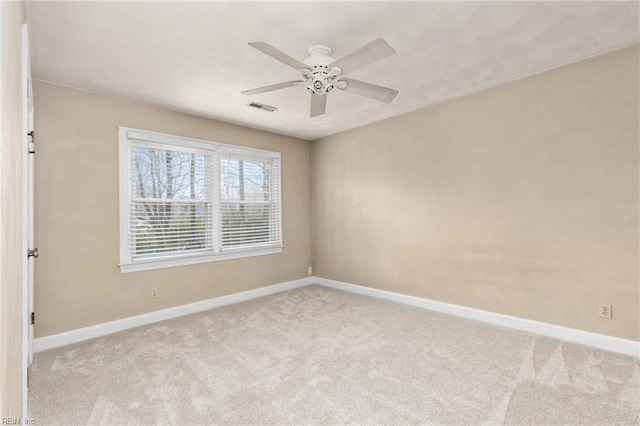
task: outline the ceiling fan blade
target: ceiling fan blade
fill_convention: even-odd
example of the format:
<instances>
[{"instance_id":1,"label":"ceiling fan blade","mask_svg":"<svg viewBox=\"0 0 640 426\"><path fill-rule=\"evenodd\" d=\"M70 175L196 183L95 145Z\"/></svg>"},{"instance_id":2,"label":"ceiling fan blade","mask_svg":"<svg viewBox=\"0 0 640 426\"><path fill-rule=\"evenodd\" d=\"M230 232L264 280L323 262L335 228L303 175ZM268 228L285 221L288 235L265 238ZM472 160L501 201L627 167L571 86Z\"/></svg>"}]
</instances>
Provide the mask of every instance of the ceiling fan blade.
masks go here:
<instances>
[{"instance_id":1,"label":"ceiling fan blade","mask_svg":"<svg viewBox=\"0 0 640 426\"><path fill-rule=\"evenodd\" d=\"M348 92L367 97L384 102L389 103L400 93L396 90L348 78L343 78L339 81L344 81L348 84L343 90Z\"/></svg>"},{"instance_id":2,"label":"ceiling fan blade","mask_svg":"<svg viewBox=\"0 0 640 426\"><path fill-rule=\"evenodd\" d=\"M395 51L386 41L381 38L379 38L331 64L332 67L339 67L342 71L342 75L349 73L389 56L395 53Z\"/></svg>"},{"instance_id":3,"label":"ceiling fan blade","mask_svg":"<svg viewBox=\"0 0 640 426\"><path fill-rule=\"evenodd\" d=\"M266 86L250 90L245 91L241 92L246 95L253 95L273 91L282 89L295 86L298 83L305 83L302 81L294 80Z\"/></svg>"},{"instance_id":4,"label":"ceiling fan blade","mask_svg":"<svg viewBox=\"0 0 640 426\"><path fill-rule=\"evenodd\" d=\"M315 117L320 115L325 114L326 110L327 95L321 95L311 94L311 100L310 117Z\"/></svg>"},{"instance_id":5,"label":"ceiling fan blade","mask_svg":"<svg viewBox=\"0 0 640 426\"><path fill-rule=\"evenodd\" d=\"M250 46L275 59L298 70L302 68L310 68L302 62L292 57L267 43L263 42L251 42L247 44L251 45Z\"/></svg>"}]
</instances>

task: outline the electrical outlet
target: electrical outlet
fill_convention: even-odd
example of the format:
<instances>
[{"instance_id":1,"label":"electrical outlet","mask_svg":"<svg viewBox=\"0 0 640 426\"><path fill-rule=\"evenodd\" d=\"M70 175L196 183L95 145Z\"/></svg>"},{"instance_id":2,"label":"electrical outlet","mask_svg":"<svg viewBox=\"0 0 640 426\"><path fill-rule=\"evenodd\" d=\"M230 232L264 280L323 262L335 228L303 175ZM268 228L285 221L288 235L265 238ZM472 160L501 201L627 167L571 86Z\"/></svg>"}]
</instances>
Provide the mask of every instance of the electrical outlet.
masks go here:
<instances>
[{"instance_id":1,"label":"electrical outlet","mask_svg":"<svg viewBox=\"0 0 640 426\"><path fill-rule=\"evenodd\" d=\"M313 270L312 266L309 266L308 269L308 275L312 275L313 271Z\"/></svg>"},{"instance_id":2,"label":"electrical outlet","mask_svg":"<svg viewBox=\"0 0 640 426\"><path fill-rule=\"evenodd\" d=\"M351 272L351 265L347 265L346 270L346 272L350 274Z\"/></svg>"},{"instance_id":3,"label":"electrical outlet","mask_svg":"<svg viewBox=\"0 0 640 426\"><path fill-rule=\"evenodd\" d=\"M158 288L152 288L151 291L151 297L152 299L160 297L159 296L159 292Z\"/></svg>"},{"instance_id":4,"label":"electrical outlet","mask_svg":"<svg viewBox=\"0 0 640 426\"><path fill-rule=\"evenodd\" d=\"M610 304L606 304L600 303L599 306L599 314L600 318L611 319L612 319L612 305Z\"/></svg>"}]
</instances>

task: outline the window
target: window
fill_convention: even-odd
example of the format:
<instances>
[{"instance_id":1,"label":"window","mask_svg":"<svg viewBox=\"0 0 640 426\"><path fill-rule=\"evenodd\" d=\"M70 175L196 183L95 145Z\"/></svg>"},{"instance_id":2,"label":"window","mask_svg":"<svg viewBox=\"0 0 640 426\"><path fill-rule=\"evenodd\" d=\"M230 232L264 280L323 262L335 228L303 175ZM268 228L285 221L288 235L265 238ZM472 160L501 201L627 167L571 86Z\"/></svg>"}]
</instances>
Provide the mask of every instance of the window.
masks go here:
<instances>
[{"instance_id":1,"label":"window","mask_svg":"<svg viewBox=\"0 0 640 426\"><path fill-rule=\"evenodd\" d=\"M280 187L280 153L217 143L120 127L120 265L122 273L249 256L278 253L282 250Z\"/></svg>"}]
</instances>

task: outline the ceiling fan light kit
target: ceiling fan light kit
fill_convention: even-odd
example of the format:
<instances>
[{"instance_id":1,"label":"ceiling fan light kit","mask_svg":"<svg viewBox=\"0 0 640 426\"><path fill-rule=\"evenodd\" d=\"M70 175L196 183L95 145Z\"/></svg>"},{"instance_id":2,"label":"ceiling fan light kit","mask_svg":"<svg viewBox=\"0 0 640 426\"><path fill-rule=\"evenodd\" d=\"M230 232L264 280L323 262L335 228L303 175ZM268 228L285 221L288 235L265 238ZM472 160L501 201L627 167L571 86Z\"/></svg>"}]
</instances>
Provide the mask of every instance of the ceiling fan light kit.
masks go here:
<instances>
[{"instance_id":1,"label":"ceiling fan light kit","mask_svg":"<svg viewBox=\"0 0 640 426\"><path fill-rule=\"evenodd\" d=\"M332 56L332 49L324 45L315 45L308 49L308 57L303 61L305 65L309 66L309 69L305 68L299 69L305 81L300 84L305 86L310 93L320 95L324 95L337 87L342 89L346 89L347 83L342 81L336 81L342 71L339 67L329 67L335 60Z\"/></svg>"},{"instance_id":2,"label":"ceiling fan light kit","mask_svg":"<svg viewBox=\"0 0 640 426\"><path fill-rule=\"evenodd\" d=\"M302 79L284 82L242 92L247 95L253 95L296 86L305 86L311 95L311 107L310 116L313 117L324 114L326 110L326 95L336 88L352 93L388 103L392 101L397 95L399 91L357 80L341 77L346 73L354 71L396 53L382 38L375 40L346 56L336 61L332 56L332 49L325 45L313 45L308 50L308 57L302 62L264 42L257 42L249 43L250 46L275 59L298 70L301 74Z\"/></svg>"}]
</instances>

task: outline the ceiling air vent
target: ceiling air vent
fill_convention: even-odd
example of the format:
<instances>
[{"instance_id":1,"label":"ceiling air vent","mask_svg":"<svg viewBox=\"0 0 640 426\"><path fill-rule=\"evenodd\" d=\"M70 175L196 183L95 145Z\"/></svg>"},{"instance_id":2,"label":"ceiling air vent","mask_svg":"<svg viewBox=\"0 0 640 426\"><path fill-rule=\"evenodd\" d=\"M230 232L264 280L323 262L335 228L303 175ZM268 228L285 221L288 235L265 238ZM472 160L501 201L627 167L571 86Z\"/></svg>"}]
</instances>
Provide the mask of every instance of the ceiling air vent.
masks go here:
<instances>
[{"instance_id":1,"label":"ceiling air vent","mask_svg":"<svg viewBox=\"0 0 640 426\"><path fill-rule=\"evenodd\" d=\"M254 108L261 109L266 111L273 112L277 110L277 108L272 106L267 105L251 101L248 105L249 106Z\"/></svg>"}]
</instances>

